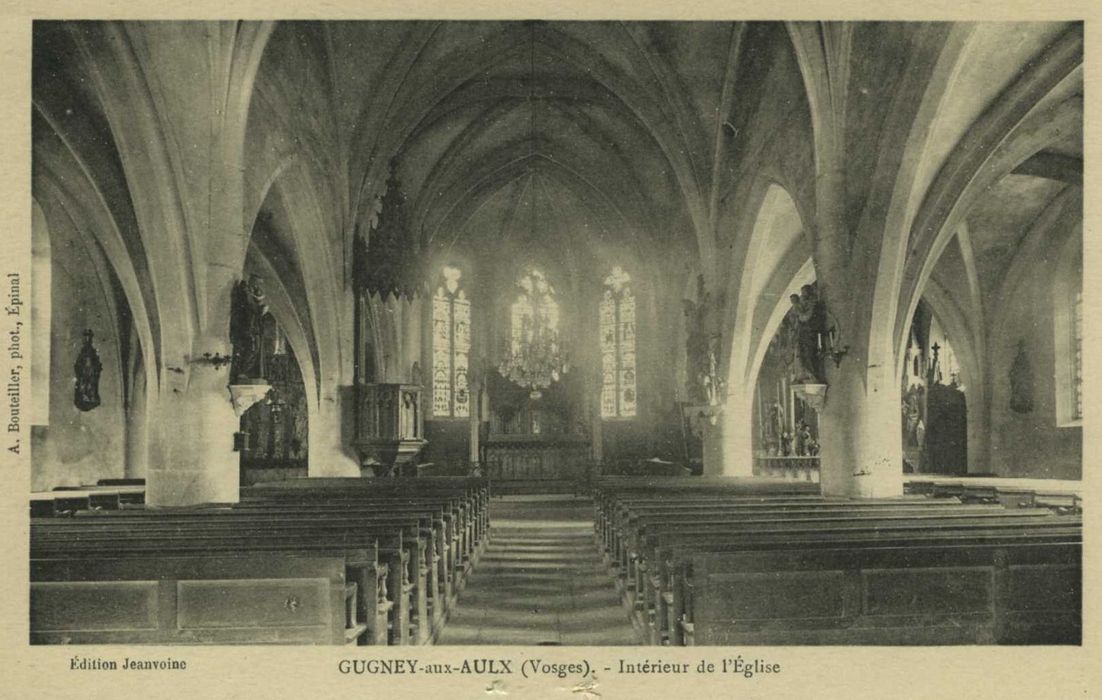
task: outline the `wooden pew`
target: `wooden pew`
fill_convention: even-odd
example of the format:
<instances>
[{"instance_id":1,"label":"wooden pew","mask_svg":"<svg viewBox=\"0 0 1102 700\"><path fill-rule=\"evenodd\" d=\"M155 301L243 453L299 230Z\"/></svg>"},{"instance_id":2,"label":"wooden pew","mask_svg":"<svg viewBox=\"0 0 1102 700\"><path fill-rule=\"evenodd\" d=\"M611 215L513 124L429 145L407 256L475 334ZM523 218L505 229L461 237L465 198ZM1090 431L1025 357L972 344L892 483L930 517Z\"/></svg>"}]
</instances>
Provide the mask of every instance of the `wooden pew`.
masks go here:
<instances>
[{"instance_id":1,"label":"wooden pew","mask_svg":"<svg viewBox=\"0 0 1102 700\"><path fill-rule=\"evenodd\" d=\"M313 556L290 556L283 553L174 556L153 553L142 557L92 557L31 559L30 621L31 643L158 644L342 644L355 643L368 627L354 616L356 587L346 581L347 557L318 552Z\"/></svg>"},{"instance_id":2,"label":"wooden pew","mask_svg":"<svg viewBox=\"0 0 1102 700\"><path fill-rule=\"evenodd\" d=\"M622 537L634 514L683 514L687 519L721 514L732 508L741 513L784 510L796 514L808 508L818 508L817 512L834 509L861 510L872 511L905 506L926 508L960 504L956 499L933 499L919 498L864 500L787 496L764 499L755 497L726 497L709 494L687 496L683 494L670 497L638 497L620 498L602 504L598 515L599 541L616 565L623 565Z\"/></svg>"},{"instance_id":3,"label":"wooden pew","mask_svg":"<svg viewBox=\"0 0 1102 700\"><path fill-rule=\"evenodd\" d=\"M684 586L691 591L685 624L687 645L776 644L1076 644L1080 643L1081 575L1081 544L1077 541L1043 543L868 547L829 546L820 548L693 554L687 563Z\"/></svg>"},{"instance_id":4,"label":"wooden pew","mask_svg":"<svg viewBox=\"0 0 1102 700\"><path fill-rule=\"evenodd\" d=\"M484 479L440 477L421 478L356 479L352 478L318 479L320 485L316 488L300 483L315 479L302 479L259 485L243 492L243 498L247 500L259 496L265 501L290 499L333 502L362 501L373 498L406 498L425 499L434 493L454 496L457 486L468 490L460 502L457 528L461 534L460 548L456 554L456 562L461 570L457 590L461 588L471 567L476 563L487 542L489 529L488 511L489 495Z\"/></svg>"},{"instance_id":5,"label":"wooden pew","mask_svg":"<svg viewBox=\"0 0 1102 700\"><path fill-rule=\"evenodd\" d=\"M101 493L105 495L117 495L119 504L136 505L145 504L145 489L144 485L110 484L97 483L96 485L90 485L70 487L64 486L54 487L53 492L66 491L86 491L92 494Z\"/></svg>"},{"instance_id":6,"label":"wooden pew","mask_svg":"<svg viewBox=\"0 0 1102 700\"><path fill-rule=\"evenodd\" d=\"M83 554L95 546L107 549L90 552L95 556L120 549L137 558L150 557L153 551L171 547L178 551L191 546L196 553L210 551L213 542L221 542L225 549L309 548L309 537L322 536L331 542L347 527L365 528L364 506L369 505L379 527L383 527L381 518L428 514L429 523L418 521L411 536L408 531L406 551L394 542L380 551L398 559L379 565L390 576L390 590L414 594L412 621L419 640L440 629L433 626L425 609L428 599L436 603L434 614L443 617L446 594L425 584L434 577L433 559L442 559L433 550L436 541L452 547L456 561L469 568L475 543L484 547L489 518L482 506L488 502L485 485L430 480L416 484L420 491L413 494L409 484L392 483L363 490L360 483L343 483L319 490L312 484L295 485L296 493L285 497L272 490L269 504L254 500L233 509L234 516L225 515L223 508L208 508L130 511L126 514L81 514L79 527L95 522L109 542L88 540L95 534L85 529L80 546ZM445 509L453 506L448 499L453 497L463 502L455 508L461 516L456 525L456 544L446 540L443 528ZM396 643L408 638L402 626L409 616L397 610L391 616L391 635ZM141 548L140 541L118 536L118 529L140 528L145 539L163 537L151 547ZM333 487L350 487L358 493L352 498L333 498ZM244 534L256 538L268 537L268 543L234 540L232 536ZM39 553L52 542L42 539L40 527ZM371 588L386 589L385 579ZM397 609L405 595L395 594ZM421 497L424 491L431 491L437 496ZM368 500L360 491L372 494ZM181 530L191 530L185 538ZM371 634L379 631L376 623Z\"/></svg>"},{"instance_id":7,"label":"wooden pew","mask_svg":"<svg viewBox=\"0 0 1102 700\"><path fill-rule=\"evenodd\" d=\"M438 563L441 569L441 587L449 601L457 594L488 538L488 517L480 513L472 513L465 505L446 512L443 516L445 532L437 542L437 551L442 558ZM325 509L337 509L358 508L363 510L400 508L404 506L414 509L440 506L451 508L448 503L441 503L433 497L416 495L402 496L399 501L366 494L335 494L330 497L323 492L304 492L301 488L289 493L274 493L258 503L247 502L242 504L238 508L257 507L267 507L272 503L278 503L280 508L305 507Z\"/></svg>"},{"instance_id":8,"label":"wooden pew","mask_svg":"<svg viewBox=\"0 0 1102 700\"><path fill-rule=\"evenodd\" d=\"M470 477L422 477L415 478L362 479L358 478L314 478L265 483L242 490L242 500L257 496L267 500L296 495L303 498L328 499L362 498L368 496L385 498L443 496L464 501L463 508L476 515L478 519L470 524L476 527L480 536L489 528L488 506L489 502L489 483L486 479Z\"/></svg>"},{"instance_id":9,"label":"wooden pew","mask_svg":"<svg viewBox=\"0 0 1102 700\"><path fill-rule=\"evenodd\" d=\"M642 568L643 575L649 573L645 595L650 604L642 614L647 623L653 623L652 642L659 643L665 638L677 645L681 632L678 623L684 610L684 587L676 581L684 572L686 558L701 552L779 550L800 546L836 547L846 543L867 546L891 544L898 547L922 541L954 546L1001 541L1016 542L1064 542L1081 535L1081 522L1077 517L1055 516L1050 518L1030 521L1028 526L1012 521L947 521L938 525L902 523L889 527L819 531L776 528L767 531L723 532L709 534L669 532L648 538L645 549L651 566Z\"/></svg>"},{"instance_id":10,"label":"wooden pew","mask_svg":"<svg viewBox=\"0 0 1102 700\"><path fill-rule=\"evenodd\" d=\"M77 510L88 502L75 501L69 512L79 517L36 522L32 530L32 557L43 566L66 566L59 570L72 573L98 560L122 561L133 567L146 560L163 563L166 551L188 560L221 552L264 557L302 557L312 554L330 554L333 548L357 547L371 540L371 561L365 556L348 564L345 575L358 580L374 605L358 604L356 609L366 621L369 643L387 643L387 627L391 643L406 643L412 626L416 640L423 643L438 633L455 594L447 585L460 586L485 545L489 532L488 489L484 479L375 479L296 481L268 488L243 489L244 502L231 508L209 507L102 512ZM356 567L369 562L380 575L368 577L358 573ZM387 588L394 600L386 602Z\"/></svg>"},{"instance_id":11,"label":"wooden pew","mask_svg":"<svg viewBox=\"0 0 1102 700\"><path fill-rule=\"evenodd\" d=\"M356 619L363 621L364 629L355 631L357 636L368 633L359 643L385 644L402 642L401 616L405 611L401 603L402 557L401 531L389 530L377 537L368 532L358 538L348 537L341 541L317 532L291 534L274 532L237 531L232 533L194 530L184 527L177 533L152 532L145 536L124 529L108 533L106 537L74 537L69 533L56 533L57 523L48 524L50 532L44 533L32 522L32 583L37 581L37 565L49 562L64 562L66 571L77 575L86 568L96 572L96 561L103 560L138 562L168 556L200 560L205 557L232 556L263 556L282 561L291 558L323 556L340 556L345 559L345 580L355 584L354 599Z\"/></svg>"},{"instance_id":12,"label":"wooden pew","mask_svg":"<svg viewBox=\"0 0 1102 700\"><path fill-rule=\"evenodd\" d=\"M639 627L648 628L651 643L682 643L684 630L694 628L690 612L684 621L680 616L691 608L693 581L677 588L675 572L682 561L705 552L777 551L799 545L818 548L894 546L904 547L920 541L947 548L988 545L996 541L1015 544L1042 543L1062 546L1081 537L1081 520L1054 517L1046 510L1010 511L995 505L962 505L954 498L918 500L909 497L886 502L779 498L772 505L727 495L738 490L635 489L608 489L594 500L598 516L598 538L606 540L625 578L624 591ZM1043 625L1037 619L998 628L1018 631L1001 633L996 640L1001 643L1073 638L1078 634L1078 607L1064 605L1055 624ZM1064 591L1068 569L1045 564L1030 570L1035 580ZM778 643L799 643L795 634ZM692 572L691 565L681 564L686 572Z\"/></svg>"},{"instance_id":13,"label":"wooden pew","mask_svg":"<svg viewBox=\"0 0 1102 700\"><path fill-rule=\"evenodd\" d=\"M653 562L651 546L655 538L665 536L667 541L675 540L688 549L710 539L722 540L751 533L758 535L828 532L839 536L855 532L888 532L898 529L921 530L951 527L1012 525L1020 527L1022 523L1052 518L1051 513L1042 510L1012 512L997 508L956 507L929 508L925 511L891 512L834 511L794 516L790 512L756 513L741 516L733 512L720 519L683 521L678 519L646 520L640 523L625 554L623 566L626 593L633 606L646 611L647 602L655 600L648 590L648 565Z\"/></svg>"},{"instance_id":14,"label":"wooden pew","mask_svg":"<svg viewBox=\"0 0 1102 700\"><path fill-rule=\"evenodd\" d=\"M1081 484L1077 481L1011 478L975 475L959 478L954 478L927 475L910 477L903 483L907 493L956 496L966 501L998 502L1007 507L1024 507L1045 506L1062 513L1081 512L1082 506Z\"/></svg>"},{"instance_id":15,"label":"wooden pew","mask_svg":"<svg viewBox=\"0 0 1102 700\"><path fill-rule=\"evenodd\" d=\"M255 500L285 504L289 502L348 506L354 503L361 507L372 508L399 501L422 504L441 499L455 501L454 511L444 516L449 522L449 538L437 545L438 561L434 561L440 568L442 601L432 597L434 633L439 631L456 597L467 581L470 571L484 550L489 538L489 488L487 479L475 477L432 477L369 479L340 477L299 479L261 484L242 491L243 506Z\"/></svg>"},{"instance_id":16,"label":"wooden pew","mask_svg":"<svg viewBox=\"0 0 1102 700\"><path fill-rule=\"evenodd\" d=\"M748 516L757 513L788 513L794 518L804 514L820 514L834 512L849 512L872 513L891 511L899 513L916 512L931 512L930 509L959 507L960 503L956 499L856 500L847 499L827 500L801 500L779 498L766 501L730 499L717 501L686 500L638 501L619 501L610 515L606 516L606 531L602 536L602 541L614 554L621 554L621 545L629 530L641 518L658 518L665 516L683 520L723 516L729 513Z\"/></svg>"},{"instance_id":17,"label":"wooden pew","mask_svg":"<svg viewBox=\"0 0 1102 700\"><path fill-rule=\"evenodd\" d=\"M388 584L391 591L390 642L396 644L409 643L411 623L419 624L420 643L425 643L431 631L427 607L429 578L426 563L429 559L433 538L427 519L415 513L361 515L349 512L328 515L277 508L269 512L242 512L232 509L216 509L193 511L98 514L55 522L40 523L31 533L39 550L54 544L65 545L75 535L84 551L99 546L114 550L124 545L131 551L139 550L152 539L165 540L162 546L178 548L194 540L202 542L213 538L215 547L247 537L264 542L274 539L283 542L298 541L309 542L316 538L329 545L355 546L355 538L375 538L383 544L380 551L389 576ZM365 615L372 617L373 611L365 611Z\"/></svg>"}]
</instances>

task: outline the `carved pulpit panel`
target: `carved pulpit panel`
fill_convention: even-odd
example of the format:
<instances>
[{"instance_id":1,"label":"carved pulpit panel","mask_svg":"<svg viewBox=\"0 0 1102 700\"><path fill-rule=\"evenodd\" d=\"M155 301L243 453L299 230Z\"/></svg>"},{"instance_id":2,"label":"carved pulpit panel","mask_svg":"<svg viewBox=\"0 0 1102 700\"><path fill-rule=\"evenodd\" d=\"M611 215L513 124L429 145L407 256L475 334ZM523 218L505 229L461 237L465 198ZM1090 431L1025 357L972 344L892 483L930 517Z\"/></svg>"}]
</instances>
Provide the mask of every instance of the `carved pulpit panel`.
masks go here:
<instances>
[{"instance_id":1,"label":"carved pulpit panel","mask_svg":"<svg viewBox=\"0 0 1102 700\"><path fill-rule=\"evenodd\" d=\"M411 462L421 451L425 445L421 397L423 388L419 385L407 384L363 384L358 387L356 432L354 445L359 455L362 467L370 467L376 475L390 475L394 468Z\"/></svg>"}]
</instances>

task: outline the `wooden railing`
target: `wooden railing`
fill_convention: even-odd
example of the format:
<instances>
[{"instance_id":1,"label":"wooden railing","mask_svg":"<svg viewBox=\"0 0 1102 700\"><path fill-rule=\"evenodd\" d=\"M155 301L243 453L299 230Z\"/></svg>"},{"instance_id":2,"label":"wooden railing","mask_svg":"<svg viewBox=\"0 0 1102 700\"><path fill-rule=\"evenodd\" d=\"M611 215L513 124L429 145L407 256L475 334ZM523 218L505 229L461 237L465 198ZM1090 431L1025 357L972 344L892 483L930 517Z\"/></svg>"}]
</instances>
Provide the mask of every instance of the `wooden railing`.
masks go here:
<instances>
[{"instance_id":1,"label":"wooden railing","mask_svg":"<svg viewBox=\"0 0 1102 700\"><path fill-rule=\"evenodd\" d=\"M816 456L773 456L759 455L754 457L753 475L798 481L819 482L819 474L820 458Z\"/></svg>"},{"instance_id":2,"label":"wooden railing","mask_svg":"<svg viewBox=\"0 0 1102 700\"><path fill-rule=\"evenodd\" d=\"M585 475L586 466L590 460L589 442L567 436L550 437L532 436L499 436L490 438L486 447L486 458L489 478L500 481L523 480L577 480Z\"/></svg>"}]
</instances>

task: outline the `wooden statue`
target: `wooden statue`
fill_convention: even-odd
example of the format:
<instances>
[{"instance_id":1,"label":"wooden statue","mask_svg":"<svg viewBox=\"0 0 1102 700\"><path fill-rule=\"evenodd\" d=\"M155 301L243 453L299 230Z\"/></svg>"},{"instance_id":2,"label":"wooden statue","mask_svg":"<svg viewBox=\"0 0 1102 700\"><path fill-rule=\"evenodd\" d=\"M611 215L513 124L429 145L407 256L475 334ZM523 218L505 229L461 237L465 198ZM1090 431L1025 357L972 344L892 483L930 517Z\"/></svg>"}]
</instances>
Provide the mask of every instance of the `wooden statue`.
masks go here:
<instances>
[{"instance_id":1,"label":"wooden statue","mask_svg":"<svg viewBox=\"0 0 1102 700\"><path fill-rule=\"evenodd\" d=\"M1025 348L1024 340L1019 340L1017 353L1009 371L1010 399L1010 409L1018 413L1030 413L1033 409L1033 376L1031 362Z\"/></svg>"},{"instance_id":2,"label":"wooden statue","mask_svg":"<svg viewBox=\"0 0 1102 700\"><path fill-rule=\"evenodd\" d=\"M89 411L99 406L101 402L98 387L99 380L102 370L102 364L93 345L93 331L89 329L83 332L84 342L74 366L75 377L74 404L80 411Z\"/></svg>"},{"instance_id":3,"label":"wooden statue","mask_svg":"<svg viewBox=\"0 0 1102 700\"><path fill-rule=\"evenodd\" d=\"M795 378L798 382L826 383L824 363L824 335L826 331L826 314L825 305L819 297L814 285L804 285L799 295L793 293L790 297L796 320L796 337Z\"/></svg>"},{"instance_id":4,"label":"wooden statue","mask_svg":"<svg viewBox=\"0 0 1102 700\"><path fill-rule=\"evenodd\" d=\"M262 320L269 310L262 284L262 278L257 275L251 275L248 281L239 281L234 290L231 309L230 338L233 348L233 378L263 378L262 347L263 331Z\"/></svg>"}]
</instances>

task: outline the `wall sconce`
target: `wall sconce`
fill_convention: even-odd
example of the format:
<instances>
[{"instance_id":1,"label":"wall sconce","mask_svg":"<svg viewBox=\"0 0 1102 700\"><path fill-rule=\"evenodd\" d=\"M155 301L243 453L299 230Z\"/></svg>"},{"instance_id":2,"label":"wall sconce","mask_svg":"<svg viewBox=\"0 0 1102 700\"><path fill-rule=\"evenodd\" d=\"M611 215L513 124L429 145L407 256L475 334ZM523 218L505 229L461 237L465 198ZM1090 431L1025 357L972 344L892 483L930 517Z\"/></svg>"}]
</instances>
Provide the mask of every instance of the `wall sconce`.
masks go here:
<instances>
[{"instance_id":1,"label":"wall sconce","mask_svg":"<svg viewBox=\"0 0 1102 700\"><path fill-rule=\"evenodd\" d=\"M827 355L834 361L836 368L840 366L841 361L848 353L849 345L839 346L838 336L840 336L837 319L833 314L828 311L831 324L827 332L827 347L823 349Z\"/></svg>"},{"instance_id":2,"label":"wall sconce","mask_svg":"<svg viewBox=\"0 0 1102 700\"><path fill-rule=\"evenodd\" d=\"M206 352L200 357L189 361L193 364L205 364L210 365L217 370L232 363L232 356L218 353L213 353Z\"/></svg>"},{"instance_id":3,"label":"wall sconce","mask_svg":"<svg viewBox=\"0 0 1102 700\"><path fill-rule=\"evenodd\" d=\"M281 357L287 355L287 348L286 339L281 330L277 327L275 330L275 334L273 339L272 354L276 357Z\"/></svg>"}]
</instances>

